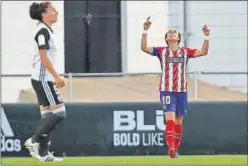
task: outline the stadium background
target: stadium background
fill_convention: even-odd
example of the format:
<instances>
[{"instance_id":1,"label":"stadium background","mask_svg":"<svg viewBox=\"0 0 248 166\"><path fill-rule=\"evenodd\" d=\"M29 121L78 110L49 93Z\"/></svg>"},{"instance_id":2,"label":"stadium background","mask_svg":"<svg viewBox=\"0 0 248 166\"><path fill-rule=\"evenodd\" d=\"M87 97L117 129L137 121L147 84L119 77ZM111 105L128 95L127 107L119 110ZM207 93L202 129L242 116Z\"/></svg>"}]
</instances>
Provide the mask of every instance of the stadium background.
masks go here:
<instances>
[{"instance_id":1,"label":"stadium background","mask_svg":"<svg viewBox=\"0 0 248 166\"><path fill-rule=\"evenodd\" d=\"M190 107L185 129L186 134L183 154L240 154L247 154L247 1L228 1L224 2L206 1L197 2L191 1L186 2L178 1L158 1L154 2L144 1L86 1L53 1L60 14L58 23L54 27L58 43L58 56L56 66L59 72L65 76L67 87L61 90L63 97L68 104L69 112L68 119L53 136L63 138L53 145L59 155L69 155L73 156L86 155L122 155L145 154L166 154L166 148L162 146L164 140L160 140L161 132L158 127L161 123L157 120L155 112L159 113L160 109L158 102L158 88L160 68L158 60L141 52L140 47L140 39L142 31L142 25L147 16L151 16L153 24L149 32L149 44L158 45L164 45L163 36L168 27L177 28L184 36L181 45L200 48L202 44L203 38L201 27L207 23L211 29L211 44L208 56L190 61L188 69ZM27 156L27 152L22 146L24 141L33 131L39 117L38 110L35 105L36 99L32 90L28 76L31 68L32 59L31 34L37 24L28 17L28 7L31 2L25 1L3 1L1 5L2 36L1 68L1 101L4 105L0 115L6 114L6 118L2 118L2 122L7 119L13 134L6 135L2 123L1 132L1 147L3 156ZM138 114L139 118L135 118L135 123L142 125L142 117L146 124L154 125L151 130L141 131L137 128L127 131L114 131L115 111L127 110L131 114ZM152 138L151 134L156 134L156 141L144 148L142 143L130 141L117 146L114 145L114 134L128 138L130 134L133 140L135 133L141 140L144 134L147 139ZM72 144L66 136L71 134L76 144ZM199 130L205 126L209 126L204 128L204 132ZM232 136L229 131L236 131ZM5 140L10 140L8 146ZM204 120L195 120L204 117ZM21 147L18 146L18 139ZM195 141L191 141L194 136ZM234 109L238 112L234 113Z\"/></svg>"}]
</instances>

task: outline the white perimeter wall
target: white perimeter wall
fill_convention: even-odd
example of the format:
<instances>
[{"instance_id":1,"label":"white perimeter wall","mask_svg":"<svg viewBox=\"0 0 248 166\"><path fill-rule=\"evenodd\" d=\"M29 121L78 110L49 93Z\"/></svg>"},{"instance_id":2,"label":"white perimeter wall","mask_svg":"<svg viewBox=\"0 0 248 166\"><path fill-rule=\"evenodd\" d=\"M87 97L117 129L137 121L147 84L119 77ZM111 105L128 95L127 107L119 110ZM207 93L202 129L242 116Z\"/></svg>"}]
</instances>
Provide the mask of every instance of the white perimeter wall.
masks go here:
<instances>
[{"instance_id":1,"label":"white perimeter wall","mask_svg":"<svg viewBox=\"0 0 248 166\"><path fill-rule=\"evenodd\" d=\"M1 66L3 74L30 74L32 66L33 48L32 49L33 32L38 22L30 19L29 14L29 6L33 1L2 1L2 6L1 12L2 20L2 34L1 38L2 42L2 61ZM57 57L56 67L59 73L64 73L64 17L64 6L63 1L52 1L56 7L59 13L59 19L57 24L53 27L58 44L58 53ZM20 90L26 88L31 87L30 78L2 78L2 102L16 102Z\"/></svg>"},{"instance_id":2,"label":"white perimeter wall","mask_svg":"<svg viewBox=\"0 0 248 166\"><path fill-rule=\"evenodd\" d=\"M167 23L167 19L166 15L168 14L168 2L164 1L123 1L122 4L125 5L124 9L122 11L122 23L123 21L122 30L122 36L124 39L124 48L127 48L123 51L123 68L125 72L133 73L138 72L160 72L160 65L158 59L142 52L140 48L141 37L143 30L143 24L147 17L151 16L152 25L149 31L148 38L148 44L156 46L163 46L165 43L163 37L167 29L168 24Z\"/></svg>"},{"instance_id":3,"label":"white perimeter wall","mask_svg":"<svg viewBox=\"0 0 248 166\"><path fill-rule=\"evenodd\" d=\"M194 47L201 47L202 43L201 26L205 24L209 24L211 28L211 35L210 48L208 56L190 61L189 66L191 71L197 70L200 71L240 71L247 72L247 1L202 1L196 2L192 1L188 1L187 4L188 8L187 17L188 31L195 33L189 40L188 45ZM247 75L202 75L200 78L203 80L213 84L230 88L235 90L239 90L247 93Z\"/></svg>"}]
</instances>

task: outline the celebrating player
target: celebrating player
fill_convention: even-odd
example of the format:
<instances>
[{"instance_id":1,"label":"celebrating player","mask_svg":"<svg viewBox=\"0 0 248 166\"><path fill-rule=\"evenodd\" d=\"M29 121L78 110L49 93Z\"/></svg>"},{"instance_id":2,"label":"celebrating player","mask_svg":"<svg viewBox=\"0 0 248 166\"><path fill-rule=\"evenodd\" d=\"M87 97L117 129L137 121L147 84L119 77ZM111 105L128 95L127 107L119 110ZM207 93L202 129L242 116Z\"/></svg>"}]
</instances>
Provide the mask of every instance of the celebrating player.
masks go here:
<instances>
[{"instance_id":1,"label":"celebrating player","mask_svg":"<svg viewBox=\"0 0 248 166\"><path fill-rule=\"evenodd\" d=\"M141 46L141 50L151 55L157 56L160 61L162 73L160 84L160 101L165 113L166 124L165 135L168 147L168 153L171 158L178 158L178 150L182 136L183 131L182 127L183 119L187 112L187 92L186 71L186 67L188 59L202 56L207 55L209 47L209 36L210 30L208 26L204 25L202 29L205 36L205 40L201 49L194 49L186 47L178 47L181 39L181 34L174 29L170 29L165 35L165 40L168 46L156 47L147 47L147 32L151 25L150 17L149 16L143 26L144 30L142 37Z\"/></svg>"},{"instance_id":2,"label":"celebrating player","mask_svg":"<svg viewBox=\"0 0 248 166\"><path fill-rule=\"evenodd\" d=\"M50 2L43 2L41 3L33 3L30 7L29 13L31 18L39 21L34 38L34 46L35 51L33 59L33 66L31 80L32 86L35 91L37 96L41 114L42 119L34 135L25 142L25 146L29 151L31 156L42 161L62 161L61 158L54 157L52 153L49 152L50 140L50 135L51 131L55 129L58 124L65 118L66 114L66 110L57 88L65 86L64 80L59 76L54 67L56 52L55 38L54 37L53 31L51 28L52 24L56 22L58 13L55 9Z\"/></svg>"}]
</instances>

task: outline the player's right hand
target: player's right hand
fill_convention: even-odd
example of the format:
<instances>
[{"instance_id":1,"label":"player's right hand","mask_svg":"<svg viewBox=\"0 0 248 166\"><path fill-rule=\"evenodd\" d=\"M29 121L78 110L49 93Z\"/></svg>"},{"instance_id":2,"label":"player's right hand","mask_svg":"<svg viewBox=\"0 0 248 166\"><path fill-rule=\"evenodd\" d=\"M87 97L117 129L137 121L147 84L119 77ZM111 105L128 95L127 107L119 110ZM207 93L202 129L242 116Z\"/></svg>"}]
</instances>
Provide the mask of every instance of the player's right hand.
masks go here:
<instances>
[{"instance_id":1,"label":"player's right hand","mask_svg":"<svg viewBox=\"0 0 248 166\"><path fill-rule=\"evenodd\" d=\"M65 82L61 77L57 77L55 80L55 83L57 88L61 88L65 86Z\"/></svg>"},{"instance_id":2,"label":"player's right hand","mask_svg":"<svg viewBox=\"0 0 248 166\"><path fill-rule=\"evenodd\" d=\"M152 23L150 20L150 16L149 16L146 21L143 25L144 30L148 30L150 27Z\"/></svg>"}]
</instances>

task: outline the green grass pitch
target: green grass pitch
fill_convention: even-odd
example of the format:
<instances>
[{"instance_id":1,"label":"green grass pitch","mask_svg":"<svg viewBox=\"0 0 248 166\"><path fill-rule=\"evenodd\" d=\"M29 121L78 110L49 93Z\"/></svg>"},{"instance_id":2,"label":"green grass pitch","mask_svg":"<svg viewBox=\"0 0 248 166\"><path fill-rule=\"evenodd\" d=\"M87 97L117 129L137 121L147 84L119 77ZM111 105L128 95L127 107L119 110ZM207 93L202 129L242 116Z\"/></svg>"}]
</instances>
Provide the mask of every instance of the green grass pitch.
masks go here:
<instances>
[{"instance_id":1,"label":"green grass pitch","mask_svg":"<svg viewBox=\"0 0 248 166\"><path fill-rule=\"evenodd\" d=\"M180 158L176 159L171 159L166 156L141 156L119 157L65 157L63 162L51 163L47 163L37 161L34 159L30 157L31 158L2 158L2 166L9 165L64 165L135 165L133 164L140 165L158 165L163 164L161 165L170 164L197 164L195 165L202 164L238 164L247 165L247 155L200 155L198 156L180 156Z\"/></svg>"}]
</instances>

